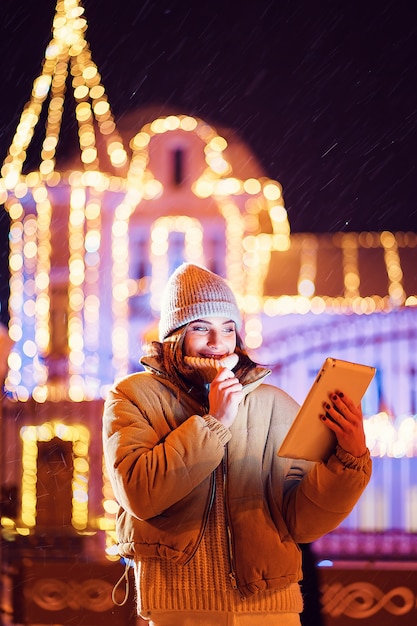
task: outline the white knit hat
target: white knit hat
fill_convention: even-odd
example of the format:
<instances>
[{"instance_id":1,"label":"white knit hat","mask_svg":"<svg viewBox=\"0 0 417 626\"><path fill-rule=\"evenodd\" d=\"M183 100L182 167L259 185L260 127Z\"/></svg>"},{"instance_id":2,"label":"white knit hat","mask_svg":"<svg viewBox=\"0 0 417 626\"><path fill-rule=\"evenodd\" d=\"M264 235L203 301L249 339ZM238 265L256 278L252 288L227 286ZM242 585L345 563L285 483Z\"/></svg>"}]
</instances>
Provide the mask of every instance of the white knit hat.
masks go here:
<instances>
[{"instance_id":1,"label":"white knit hat","mask_svg":"<svg viewBox=\"0 0 417 626\"><path fill-rule=\"evenodd\" d=\"M161 342L175 330L192 321L201 318L218 316L227 318L235 322L238 331L241 325L241 316L233 293L223 278L200 266L188 263L184 263L176 269L169 279L162 297L159 327L159 338Z\"/></svg>"}]
</instances>

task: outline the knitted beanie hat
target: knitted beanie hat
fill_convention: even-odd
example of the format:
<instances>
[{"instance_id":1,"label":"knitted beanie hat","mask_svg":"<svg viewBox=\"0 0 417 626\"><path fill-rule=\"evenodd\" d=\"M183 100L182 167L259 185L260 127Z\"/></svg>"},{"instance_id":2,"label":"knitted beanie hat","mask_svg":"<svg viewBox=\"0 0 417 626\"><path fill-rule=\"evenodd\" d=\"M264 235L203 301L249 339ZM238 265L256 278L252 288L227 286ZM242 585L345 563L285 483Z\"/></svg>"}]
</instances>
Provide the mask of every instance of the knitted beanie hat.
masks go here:
<instances>
[{"instance_id":1,"label":"knitted beanie hat","mask_svg":"<svg viewBox=\"0 0 417 626\"><path fill-rule=\"evenodd\" d=\"M188 263L184 263L176 269L169 279L162 297L159 327L159 338L161 342L175 330L188 323L197 319L216 316L225 317L235 322L238 330L241 324L241 316L233 293L223 278L200 266Z\"/></svg>"}]
</instances>

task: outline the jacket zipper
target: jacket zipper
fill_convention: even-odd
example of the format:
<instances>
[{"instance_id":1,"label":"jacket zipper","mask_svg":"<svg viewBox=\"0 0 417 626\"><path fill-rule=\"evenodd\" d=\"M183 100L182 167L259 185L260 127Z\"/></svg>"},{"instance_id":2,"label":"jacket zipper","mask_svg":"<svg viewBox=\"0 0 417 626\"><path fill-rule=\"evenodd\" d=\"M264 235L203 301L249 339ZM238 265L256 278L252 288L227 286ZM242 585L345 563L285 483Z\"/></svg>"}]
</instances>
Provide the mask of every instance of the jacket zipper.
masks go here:
<instances>
[{"instance_id":1,"label":"jacket zipper","mask_svg":"<svg viewBox=\"0 0 417 626\"><path fill-rule=\"evenodd\" d=\"M202 526L199 535L198 539L190 555L184 563L185 564L189 563L194 556L200 544L206 528L210 511L212 507L214 501L215 493L215 473L213 472L211 476L210 490L208 502L208 506L206 508Z\"/></svg>"},{"instance_id":2,"label":"jacket zipper","mask_svg":"<svg viewBox=\"0 0 417 626\"><path fill-rule=\"evenodd\" d=\"M201 542L208 522L208 518L214 501L216 488L215 471L213 471L210 478L210 489L208 499L208 503L206 507L202 525L200 533L195 545L190 555L187 559L184 564L188 564L194 556L199 547ZM207 407L201 406L200 411L203 415L207 413L209 409L207 404Z\"/></svg>"},{"instance_id":3,"label":"jacket zipper","mask_svg":"<svg viewBox=\"0 0 417 626\"><path fill-rule=\"evenodd\" d=\"M239 588L235 568L235 563L233 543L233 536L230 522L230 518L228 504L227 474L228 448L226 444L223 462L223 485L225 505L225 512L229 557L230 567L229 578L233 589L239 592L242 600L246 599L245 597Z\"/></svg>"}]
</instances>

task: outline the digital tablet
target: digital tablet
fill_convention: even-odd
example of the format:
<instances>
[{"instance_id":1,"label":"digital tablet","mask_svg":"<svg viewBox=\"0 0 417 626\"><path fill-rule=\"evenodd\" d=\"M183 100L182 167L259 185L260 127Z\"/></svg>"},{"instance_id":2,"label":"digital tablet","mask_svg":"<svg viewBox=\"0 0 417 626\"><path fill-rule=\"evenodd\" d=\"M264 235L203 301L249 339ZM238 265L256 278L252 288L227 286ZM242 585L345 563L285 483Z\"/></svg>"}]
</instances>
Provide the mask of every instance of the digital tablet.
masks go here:
<instances>
[{"instance_id":1,"label":"digital tablet","mask_svg":"<svg viewBox=\"0 0 417 626\"><path fill-rule=\"evenodd\" d=\"M374 367L328 357L318 373L315 380L277 453L281 457L318 461L326 461L335 448L336 440L334 433L321 421L320 416L325 412L323 404L329 401L329 394L336 390L340 390L352 399L356 405L360 405L361 400L374 376L376 371Z\"/></svg>"}]
</instances>

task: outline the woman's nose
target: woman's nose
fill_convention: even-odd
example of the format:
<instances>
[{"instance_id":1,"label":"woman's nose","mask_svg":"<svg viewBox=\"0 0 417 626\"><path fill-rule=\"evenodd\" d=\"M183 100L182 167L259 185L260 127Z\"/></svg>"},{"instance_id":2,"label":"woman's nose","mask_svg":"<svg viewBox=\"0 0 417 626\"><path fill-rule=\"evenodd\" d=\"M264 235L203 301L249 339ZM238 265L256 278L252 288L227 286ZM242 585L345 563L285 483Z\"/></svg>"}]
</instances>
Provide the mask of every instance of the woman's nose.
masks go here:
<instances>
[{"instance_id":1,"label":"woman's nose","mask_svg":"<svg viewBox=\"0 0 417 626\"><path fill-rule=\"evenodd\" d=\"M216 347L220 346L221 342L221 334L214 330L211 330L208 340L208 345L212 347Z\"/></svg>"}]
</instances>

